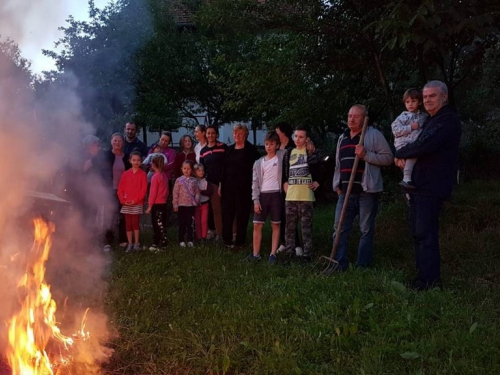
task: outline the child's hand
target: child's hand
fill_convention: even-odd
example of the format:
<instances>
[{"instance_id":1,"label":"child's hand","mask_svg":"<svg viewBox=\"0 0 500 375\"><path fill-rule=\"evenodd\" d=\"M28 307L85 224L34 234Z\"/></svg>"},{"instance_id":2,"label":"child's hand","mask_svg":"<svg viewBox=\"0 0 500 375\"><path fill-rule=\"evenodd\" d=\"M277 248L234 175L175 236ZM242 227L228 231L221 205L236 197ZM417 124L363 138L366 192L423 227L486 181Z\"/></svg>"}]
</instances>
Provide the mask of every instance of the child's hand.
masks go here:
<instances>
[{"instance_id":1,"label":"child's hand","mask_svg":"<svg viewBox=\"0 0 500 375\"><path fill-rule=\"evenodd\" d=\"M314 191L319 187L319 183L315 181L313 181L313 182L309 184L309 188Z\"/></svg>"},{"instance_id":2,"label":"child's hand","mask_svg":"<svg viewBox=\"0 0 500 375\"><path fill-rule=\"evenodd\" d=\"M411 124L411 130L418 130L419 128L419 124L415 122Z\"/></svg>"},{"instance_id":3,"label":"child's hand","mask_svg":"<svg viewBox=\"0 0 500 375\"><path fill-rule=\"evenodd\" d=\"M128 206L133 204L133 201L127 201L123 204L126 205Z\"/></svg>"},{"instance_id":4,"label":"child's hand","mask_svg":"<svg viewBox=\"0 0 500 375\"><path fill-rule=\"evenodd\" d=\"M150 214L151 212L151 207L148 207L145 212L146 214Z\"/></svg>"},{"instance_id":5,"label":"child's hand","mask_svg":"<svg viewBox=\"0 0 500 375\"><path fill-rule=\"evenodd\" d=\"M260 203L254 203L254 211L256 214L260 214L262 209L261 210L261 206Z\"/></svg>"},{"instance_id":6,"label":"child's hand","mask_svg":"<svg viewBox=\"0 0 500 375\"><path fill-rule=\"evenodd\" d=\"M177 207L173 207L173 210L174 212L178 212L178 208Z\"/></svg>"},{"instance_id":7,"label":"child's hand","mask_svg":"<svg viewBox=\"0 0 500 375\"><path fill-rule=\"evenodd\" d=\"M286 181L283 185L283 189L286 194L288 189L288 184Z\"/></svg>"}]
</instances>

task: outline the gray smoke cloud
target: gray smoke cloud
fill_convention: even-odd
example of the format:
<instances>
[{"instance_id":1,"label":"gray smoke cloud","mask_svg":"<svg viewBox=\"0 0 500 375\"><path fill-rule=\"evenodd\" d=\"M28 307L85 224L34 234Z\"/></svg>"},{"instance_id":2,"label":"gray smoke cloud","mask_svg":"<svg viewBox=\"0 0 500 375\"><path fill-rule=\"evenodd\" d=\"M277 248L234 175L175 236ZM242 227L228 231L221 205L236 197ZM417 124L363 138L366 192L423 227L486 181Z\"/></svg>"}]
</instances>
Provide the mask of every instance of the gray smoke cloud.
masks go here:
<instances>
[{"instance_id":1,"label":"gray smoke cloud","mask_svg":"<svg viewBox=\"0 0 500 375\"><path fill-rule=\"evenodd\" d=\"M64 78L65 85L50 85L41 93L36 93L25 74L6 56L0 52L0 188L0 298L2 305L0 320L7 323L19 309L19 302L25 292L17 284L26 269L26 261L31 250L33 235L32 218L40 213L55 224L53 246L47 266L46 277L59 308L57 315L62 333L71 334L79 327L81 318L87 307L91 307L87 327L91 332L91 339L88 343L79 343L79 351L73 354L76 362L72 374L100 374L100 365L111 353L103 344L109 339L105 315L102 307L110 258L100 250L97 233L92 230L93 211L79 208L66 188L77 178L80 189L90 197L101 196L106 189L100 181L83 179L83 160L81 156L81 140L85 135L94 133L93 125L82 120L80 100L77 93L78 81L69 73ZM29 41L37 42L37 38L44 38L60 25L53 21L61 18L61 13L65 13L64 1L44 0L36 2L25 0L8 1L2 0L0 4L0 35L7 36L19 43ZM0 364L3 360L7 344L7 324L1 324L0 332ZM70 199L70 203L57 203L50 194ZM111 206L111 199L106 204Z\"/></svg>"}]
</instances>

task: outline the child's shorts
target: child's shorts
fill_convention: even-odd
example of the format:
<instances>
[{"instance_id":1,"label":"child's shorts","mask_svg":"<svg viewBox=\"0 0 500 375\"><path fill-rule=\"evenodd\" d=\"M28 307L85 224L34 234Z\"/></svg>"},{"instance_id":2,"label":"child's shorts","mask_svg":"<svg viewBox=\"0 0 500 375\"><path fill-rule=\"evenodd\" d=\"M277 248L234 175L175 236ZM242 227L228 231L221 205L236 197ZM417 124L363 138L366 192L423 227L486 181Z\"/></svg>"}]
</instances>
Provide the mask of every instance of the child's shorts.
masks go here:
<instances>
[{"instance_id":1,"label":"child's shorts","mask_svg":"<svg viewBox=\"0 0 500 375\"><path fill-rule=\"evenodd\" d=\"M253 223L265 223L268 215L270 215L271 221L273 223L279 224L281 221L281 213L283 205L284 204L282 194L279 192L271 192L269 193L264 192L260 194L261 214L254 214Z\"/></svg>"}]
</instances>

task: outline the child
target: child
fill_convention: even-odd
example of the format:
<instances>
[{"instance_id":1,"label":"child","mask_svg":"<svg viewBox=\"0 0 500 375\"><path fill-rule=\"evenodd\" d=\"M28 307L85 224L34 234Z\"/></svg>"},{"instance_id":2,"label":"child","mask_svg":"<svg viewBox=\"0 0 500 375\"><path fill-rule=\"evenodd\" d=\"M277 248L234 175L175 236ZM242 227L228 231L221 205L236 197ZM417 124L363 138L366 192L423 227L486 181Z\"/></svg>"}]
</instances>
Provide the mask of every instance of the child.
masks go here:
<instances>
[{"instance_id":1,"label":"child","mask_svg":"<svg viewBox=\"0 0 500 375\"><path fill-rule=\"evenodd\" d=\"M303 126L297 126L294 135L295 148L287 150L283 158L283 171L282 176L283 188L286 194L285 202L286 220L285 239L286 237L286 254L291 257L295 255L295 239L294 232L300 219L301 228L303 243L303 253L301 257L305 262L310 262L312 258L312 237L311 233L312 227L313 203L315 199L314 192L320 185L316 180L316 171L318 164L318 158L315 152L308 155L306 145L309 139L307 129Z\"/></svg>"},{"instance_id":2,"label":"child","mask_svg":"<svg viewBox=\"0 0 500 375\"><path fill-rule=\"evenodd\" d=\"M419 111L419 107L422 103L422 94L420 90L414 88L410 88L403 94L403 101L407 110L402 112L391 125L393 134L395 138L394 143L396 150L398 150L404 146L415 141L420 133L423 125L428 116L427 114ZM417 159L413 158L408 160L407 158L403 172L404 174L403 179L400 183L401 186L407 189L415 189L411 179L413 168Z\"/></svg>"},{"instance_id":3,"label":"child","mask_svg":"<svg viewBox=\"0 0 500 375\"><path fill-rule=\"evenodd\" d=\"M164 164L165 166L168 162L167 157L161 152L161 148L158 144L153 147L152 153L151 153L146 157L142 163L145 166L150 166L154 157L159 156L161 156L164 160ZM151 182L151 180L155 172L154 170L150 169L147 175L147 180L149 185Z\"/></svg>"},{"instance_id":4,"label":"child","mask_svg":"<svg viewBox=\"0 0 500 375\"><path fill-rule=\"evenodd\" d=\"M195 164L194 167L195 175L197 179L198 183L198 187L200 190L200 204L196 206L195 213L195 224L196 236L197 240L206 240L208 231L208 226L209 204L211 192L209 191L211 187L208 183L204 176L205 175L204 168L202 164Z\"/></svg>"},{"instance_id":5,"label":"child","mask_svg":"<svg viewBox=\"0 0 500 375\"><path fill-rule=\"evenodd\" d=\"M200 199L200 190L198 187L198 182L192 175L193 162L187 159L182 165L182 171L183 175L176 180L173 190L173 208L175 212L178 212L179 236L180 247L186 247L185 237L187 239L187 247L193 247L193 219L196 207L199 203Z\"/></svg>"},{"instance_id":6,"label":"child","mask_svg":"<svg viewBox=\"0 0 500 375\"><path fill-rule=\"evenodd\" d=\"M122 207L120 212L124 214L126 226L126 233L128 242L126 250L128 252L132 250L140 250L139 236L140 232L139 224L140 216L143 212L143 206L147 188L147 178L146 173L140 168L142 156L139 152L135 151L130 154L129 162L130 161L132 168L123 173L120 179L117 193ZM135 240L135 244L132 243L134 234Z\"/></svg>"},{"instance_id":7,"label":"child","mask_svg":"<svg viewBox=\"0 0 500 375\"><path fill-rule=\"evenodd\" d=\"M175 178L182 176L182 163L186 160L190 160L194 163L196 163L196 156L193 145L194 145L192 138L186 134L180 138L179 144L181 149L175 156L173 173Z\"/></svg>"},{"instance_id":8,"label":"child","mask_svg":"<svg viewBox=\"0 0 500 375\"><path fill-rule=\"evenodd\" d=\"M154 174L151 180L151 186L148 201L148 208L146 211L147 214L151 213L154 236L153 243L149 249L151 251L158 252L160 247L165 247L167 244L167 200L169 193L169 185L167 176L163 171L165 161L164 162L163 154L152 157L152 168Z\"/></svg>"},{"instance_id":9,"label":"child","mask_svg":"<svg viewBox=\"0 0 500 375\"><path fill-rule=\"evenodd\" d=\"M282 184L283 151L279 151L280 143L278 134L274 131L271 131L266 134L265 140L265 148L267 155L259 159L255 162L253 167L252 198L254 205L253 253L247 258L250 260L261 260L260 251L262 236L262 229L269 213L271 219L272 237L271 252L268 263L272 265L276 264L276 252L279 244L280 236L281 210L282 212L283 201L281 196Z\"/></svg>"}]
</instances>

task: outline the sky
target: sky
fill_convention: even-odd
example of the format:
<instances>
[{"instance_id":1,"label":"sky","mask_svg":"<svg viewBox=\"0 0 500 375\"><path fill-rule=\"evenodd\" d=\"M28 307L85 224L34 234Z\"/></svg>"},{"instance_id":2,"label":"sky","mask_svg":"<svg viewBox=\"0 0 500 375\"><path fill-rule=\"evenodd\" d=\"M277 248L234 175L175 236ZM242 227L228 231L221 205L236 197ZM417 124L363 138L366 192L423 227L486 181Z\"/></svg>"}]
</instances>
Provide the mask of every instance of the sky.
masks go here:
<instances>
[{"instance_id":1,"label":"sky","mask_svg":"<svg viewBox=\"0 0 500 375\"><path fill-rule=\"evenodd\" d=\"M55 42L62 36L62 32L57 29L66 24L65 20L72 14L76 20L84 20L88 18L88 4L86 0L39 0L31 2L21 2L14 0L0 0L0 19L0 34L3 40L8 36L19 44L23 56L32 62L32 69L34 73L40 73L45 70L56 69L52 59L43 56L42 49L53 49ZM111 0L94 0L95 5L99 8L103 8Z\"/></svg>"}]
</instances>

